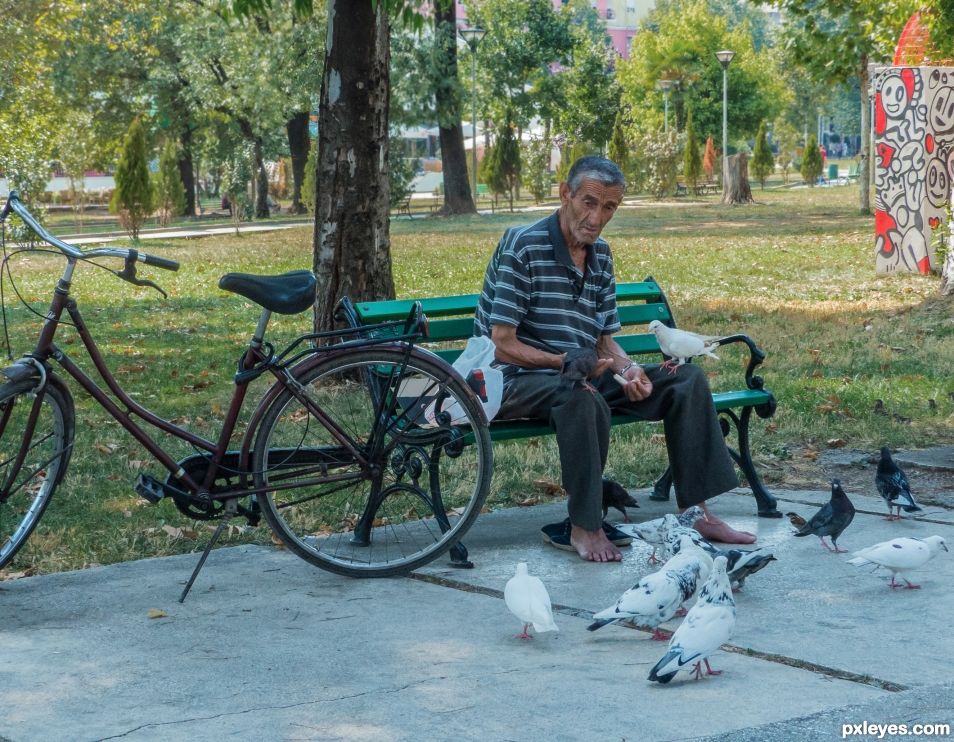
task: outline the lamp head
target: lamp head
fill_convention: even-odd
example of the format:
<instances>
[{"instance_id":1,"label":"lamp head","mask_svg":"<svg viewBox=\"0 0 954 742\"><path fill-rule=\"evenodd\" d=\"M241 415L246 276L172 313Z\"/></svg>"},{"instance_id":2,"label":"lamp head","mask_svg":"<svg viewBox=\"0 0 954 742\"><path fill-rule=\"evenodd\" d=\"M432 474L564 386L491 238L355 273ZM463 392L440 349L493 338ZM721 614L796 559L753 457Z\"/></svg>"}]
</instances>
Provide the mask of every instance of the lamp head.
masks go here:
<instances>
[{"instance_id":1,"label":"lamp head","mask_svg":"<svg viewBox=\"0 0 954 742\"><path fill-rule=\"evenodd\" d=\"M475 52L478 45L487 32L484 29L478 26L473 27L467 27L459 29L459 33L470 48L472 52Z\"/></svg>"},{"instance_id":2,"label":"lamp head","mask_svg":"<svg viewBox=\"0 0 954 742\"><path fill-rule=\"evenodd\" d=\"M731 61L735 55L735 52L730 50L720 50L715 53L715 56L722 66L723 68L727 70Z\"/></svg>"}]
</instances>

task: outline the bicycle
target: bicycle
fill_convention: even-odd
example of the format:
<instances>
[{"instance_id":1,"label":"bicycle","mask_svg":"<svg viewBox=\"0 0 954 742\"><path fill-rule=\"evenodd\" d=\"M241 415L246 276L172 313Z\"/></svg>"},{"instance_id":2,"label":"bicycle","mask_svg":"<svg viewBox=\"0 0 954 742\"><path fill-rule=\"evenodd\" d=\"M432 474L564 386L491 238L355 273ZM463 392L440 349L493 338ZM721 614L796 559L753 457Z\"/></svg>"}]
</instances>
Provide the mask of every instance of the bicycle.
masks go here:
<instances>
[{"instance_id":1,"label":"bicycle","mask_svg":"<svg viewBox=\"0 0 954 742\"><path fill-rule=\"evenodd\" d=\"M297 555L323 569L343 575L375 577L405 574L451 550L452 564L472 567L460 539L478 515L488 492L493 463L487 422L473 389L444 360L414 344L426 334L426 318L417 304L404 322L300 335L279 352L264 338L271 314L297 314L313 306L316 281L310 270L271 276L230 273L220 278L219 287L261 306L259 321L236 367L233 395L216 441L206 439L159 416L133 399L111 372L70 291L76 263L102 258L123 259L122 271L92 262L127 282L164 292L155 282L137 277L137 264L175 271L179 263L132 249L103 247L84 251L47 233L12 192L0 216L0 226L12 211L49 247L39 250L67 258L33 350L0 372L5 380L0 387L0 568L6 565L29 538L67 472L74 446L75 408L68 384L53 371L54 363L142 445L166 472L164 479L140 472L133 488L151 504L169 498L181 512L196 520L220 519L179 599L183 602L217 539L232 516L242 516L256 526L262 514L278 539ZM62 324L72 327L106 388L92 379L53 341ZM228 448L251 382L269 374L275 379L255 407L237 449ZM176 461L146 430L152 427L192 446L194 453ZM3 267L11 277L9 260L28 246L7 254L5 239ZM341 314L355 311L346 297L337 306Z\"/></svg>"}]
</instances>

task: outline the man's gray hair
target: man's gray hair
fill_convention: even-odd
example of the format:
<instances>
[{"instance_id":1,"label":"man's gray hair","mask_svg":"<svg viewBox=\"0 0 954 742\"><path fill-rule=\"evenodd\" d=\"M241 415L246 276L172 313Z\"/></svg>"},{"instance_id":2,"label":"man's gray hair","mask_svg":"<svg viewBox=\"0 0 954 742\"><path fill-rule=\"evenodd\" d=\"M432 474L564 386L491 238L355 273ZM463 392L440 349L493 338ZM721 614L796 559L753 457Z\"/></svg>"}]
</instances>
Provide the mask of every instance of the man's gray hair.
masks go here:
<instances>
[{"instance_id":1,"label":"man's gray hair","mask_svg":"<svg viewBox=\"0 0 954 742\"><path fill-rule=\"evenodd\" d=\"M594 180L606 186L625 188L625 177L619 167L613 162L605 157L594 155L588 155L580 158L572 165L567 177L567 182L571 195L575 194L583 180Z\"/></svg>"}]
</instances>

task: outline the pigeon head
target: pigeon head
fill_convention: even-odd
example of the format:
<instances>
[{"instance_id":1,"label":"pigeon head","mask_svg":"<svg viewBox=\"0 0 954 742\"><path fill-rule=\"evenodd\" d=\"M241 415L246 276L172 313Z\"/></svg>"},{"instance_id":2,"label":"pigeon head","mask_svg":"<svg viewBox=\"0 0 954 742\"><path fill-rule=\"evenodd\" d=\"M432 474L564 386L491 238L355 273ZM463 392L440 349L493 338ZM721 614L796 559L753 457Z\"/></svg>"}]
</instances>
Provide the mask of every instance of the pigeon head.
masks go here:
<instances>
[{"instance_id":1,"label":"pigeon head","mask_svg":"<svg viewBox=\"0 0 954 742\"><path fill-rule=\"evenodd\" d=\"M924 538L923 540L928 546L932 554L936 554L940 549L949 552L949 550L943 537L935 535Z\"/></svg>"},{"instance_id":2,"label":"pigeon head","mask_svg":"<svg viewBox=\"0 0 954 742\"><path fill-rule=\"evenodd\" d=\"M652 320L648 325L648 329L656 335L661 329L665 327L661 321L657 320Z\"/></svg>"},{"instance_id":3,"label":"pigeon head","mask_svg":"<svg viewBox=\"0 0 954 742\"><path fill-rule=\"evenodd\" d=\"M886 461L891 459L891 455L889 447L881 447L880 451L881 459Z\"/></svg>"},{"instance_id":4,"label":"pigeon head","mask_svg":"<svg viewBox=\"0 0 954 742\"><path fill-rule=\"evenodd\" d=\"M694 505L682 513L683 519L684 522L688 522L690 525L695 523L698 520L705 517L705 513L701 507L697 505Z\"/></svg>"},{"instance_id":5,"label":"pigeon head","mask_svg":"<svg viewBox=\"0 0 954 742\"><path fill-rule=\"evenodd\" d=\"M516 566L515 574L518 576L523 576L528 575L528 566L526 562L519 562Z\"/></svg>"},{"instance_id":6,"label":"pigeon head","mask_svg":"<svg viewBox=\"0 0 954 742\"><path fill-rule=\"evenodd\" d=\"M720 555L713 559L712 574L718 574L725 575L728 561L726 556Z\"/></svg>"}]
</instances>

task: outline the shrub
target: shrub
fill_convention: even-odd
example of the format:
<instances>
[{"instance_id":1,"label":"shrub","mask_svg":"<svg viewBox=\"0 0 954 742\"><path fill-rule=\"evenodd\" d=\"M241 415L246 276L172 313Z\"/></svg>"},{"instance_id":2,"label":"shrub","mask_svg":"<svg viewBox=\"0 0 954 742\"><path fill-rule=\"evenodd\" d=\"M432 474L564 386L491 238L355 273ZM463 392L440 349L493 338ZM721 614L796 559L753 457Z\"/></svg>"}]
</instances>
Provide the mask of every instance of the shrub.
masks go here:
<instances>
[{"instance_id":1,"label":"shrub","mask_svg":"<svg viewBox=\"0 0 954 742\"><path fill-rule=\"evenodd\" d=\"M754 175L760 182L762 189L764 190L767 177L774 172L775 166L775 159L767 141L767 136L766 125L763 120L760 124L757 135L752 159L750 164Z\"/></svg>"},{"instance_id":2,"label":"shrub","mask_svg":"<svg viewBox=\"0 0 954 742\"><path fill-rule=\"evenodd\" d=\"M815 135L814 134L809 137L801 163L800 170L802 176L806 183L813 187L816 183L823 170L823 163Z\"/></svg>"},{"instance_id":3,"label":"shrub","mask_svg":"<svg viewBox=\"0 0 954 742\"><path fill-rule=\"evenodd\" d=\"M155 181L155 199L161 225L167 225L173 217L183 215L186 206L185 189L181 179L178 163L178 154L175 142L170 139L163 148L159 162L159 169Z\"/></svg>"},{"instance_id":4,"label":"shrub","mask_svg":"<svg viewBox=\"0 0 954 742\"><path fill-rule=\"evenodd\" d=\"M129 233L134 241L138 241L139 232L144 221L153 210L154 194L148 167L148 159L145 132L139 118L133 120L128 130L121 149L119 161L114 175L115 188L110 205L110 211L117 214L122 228Z\"/></svg>"}]
</instances>

